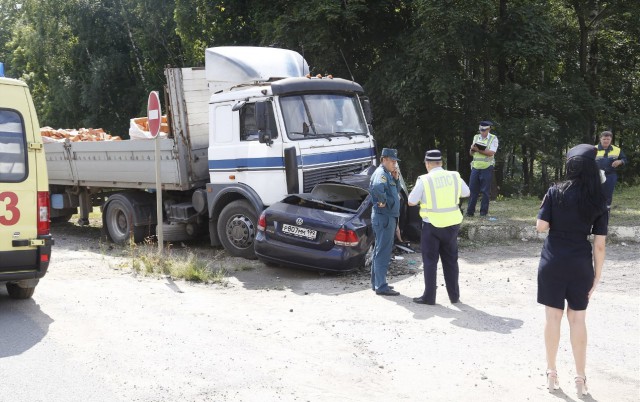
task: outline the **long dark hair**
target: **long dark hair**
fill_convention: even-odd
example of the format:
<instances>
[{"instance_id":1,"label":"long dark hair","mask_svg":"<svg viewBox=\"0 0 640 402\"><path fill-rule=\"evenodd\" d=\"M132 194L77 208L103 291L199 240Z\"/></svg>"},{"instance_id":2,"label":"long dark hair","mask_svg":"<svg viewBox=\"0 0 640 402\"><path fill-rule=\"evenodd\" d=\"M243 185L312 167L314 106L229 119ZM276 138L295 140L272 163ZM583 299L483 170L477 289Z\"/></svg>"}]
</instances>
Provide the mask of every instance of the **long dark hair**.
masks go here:
<instances>
[{"instance_id":1,"label":"long dark hair","mask_svg":"<svg viewBox=\"0 0 640 402\"><path fill-rule=\"evenodd\" d=\"M598 216L606 211L606 198L602 189L602 184L600 180L600 172L595 160L581 156L576 156L567 160L566 165L566 180L557 184L560 206L573 206L575 203L581 216L585 221L592 222Z\"/></svg>"}]
</instances>

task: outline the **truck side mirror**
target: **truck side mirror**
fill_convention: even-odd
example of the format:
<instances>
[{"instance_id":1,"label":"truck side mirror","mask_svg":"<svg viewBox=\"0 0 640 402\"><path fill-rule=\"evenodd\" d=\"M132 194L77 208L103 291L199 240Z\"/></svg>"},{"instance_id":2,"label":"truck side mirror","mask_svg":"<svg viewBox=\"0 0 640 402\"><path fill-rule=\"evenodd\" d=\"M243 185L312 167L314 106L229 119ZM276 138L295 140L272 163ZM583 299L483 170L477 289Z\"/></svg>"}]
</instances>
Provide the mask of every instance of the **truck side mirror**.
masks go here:
<instances>
[{"instance_id":1,"label":"truck side mirror","mask_svg":"<svg viewBox=\"0 0 640 402\"><path fill-rule=\"evenodd\" d=\"M269 106L267 102L261 101L263 102L255 102L255 116L257 129L261 132L268 131L269 127L268 126L268 108Z\"/></svg>"},{"instance_id":2,"label":"truck side mirror","mask_svg":"<svg viewBox=\"0 0 640 402\"><path fill-rule=\"evenodd\" d=\"M273 142L271 137L271 133L269 125L268 110L270 106L267 102L264 101L260 102L255 102L255 115L256 125L258 130L259 136L259 142L264 143L270 146Z\"/></svg>"},{"instance_id":3,"label":"truck side mirror","mask_svg":"<svg viewBox=\"0 0 640 402\"><path fill-rule=\"evenodd\" d=\"M370 101L368 98L364 97L362 99L362 103L365 119L367 124L371 124L373 121L373 115L371 106Z\"/></svg>"},{"instance_id":4,"label":"truck side mirror","mask_svg":"<svg viewBox=\"0 0 640 402\"><path fill-rule=\"evenodd\" d=\"M270 146L273 142L271 138L271 136L270 132L263 131L259 131L259 143L264 143Z\"/></svg>"}]
</instances>

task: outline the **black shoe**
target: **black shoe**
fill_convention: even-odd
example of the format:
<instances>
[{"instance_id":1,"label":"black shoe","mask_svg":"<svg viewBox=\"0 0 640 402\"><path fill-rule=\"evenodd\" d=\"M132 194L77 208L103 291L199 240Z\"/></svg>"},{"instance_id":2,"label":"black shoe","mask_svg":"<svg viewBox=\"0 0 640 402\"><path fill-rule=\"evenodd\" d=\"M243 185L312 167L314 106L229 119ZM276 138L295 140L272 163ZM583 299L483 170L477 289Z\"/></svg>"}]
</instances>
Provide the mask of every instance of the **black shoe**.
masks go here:
<instances>
[{"instance_id":1,"label":"black shoe","mask_svg":"<svg viewBox=\"0 0 640 402\"><path fill-rule=\"evenodd\" d=\"M474 214L466 213L465 216L468 217L474 217Z\"/></svg>"},{"instance_id":2,"label":"black shoe","mask_svg":"<svg viewBox=\"0 0 640 402\"><path fill-rule=\"evenodd\" d=\"M396 291L389 288L390 289L388 289L384 291L376 291L377 296L378 295L385 296L396 296L400 295L400 293Z\"/></svg>"},{"instance_id":3,"label":"black shoe","mask_svg":"<svg viewBox=\"0 0 640 402\"><path fill-rule=\"evenodd\" d=\"M451 303L454 304L460 303L460 299L459 298L457 299L454 301L455 300L451 300Z\"/></svg>"},{"instance_id":4,"label":"black shoe","mask_svg":"<svg viewBox=\"0 0 640 402\"><path fill-rule=\"evenodd\" d=\"M430 302L425 299L424 296L420 296L422 297L417 297L412 299L414 303L431 305L435 305L435 302Z\"/></svg>"}]
</instances>

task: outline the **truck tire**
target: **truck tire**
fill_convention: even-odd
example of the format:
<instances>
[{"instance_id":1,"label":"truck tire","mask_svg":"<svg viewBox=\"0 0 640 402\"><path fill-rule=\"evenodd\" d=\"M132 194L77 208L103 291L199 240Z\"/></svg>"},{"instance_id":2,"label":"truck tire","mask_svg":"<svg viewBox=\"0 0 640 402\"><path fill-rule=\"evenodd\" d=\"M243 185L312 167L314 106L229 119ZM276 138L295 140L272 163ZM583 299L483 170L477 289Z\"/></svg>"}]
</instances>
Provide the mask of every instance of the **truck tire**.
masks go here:
<instances>
[{"instance_id":1,"label":"truck tire","mask_svg":"<svg viewBox=\"0 0 640 402\"><path fill-rule=\"evenodd\" d=\"M132 234L135 243L142 241L144 238L146 226L134 227L134 215L133 206L125 199L115 199L107 204L107 209L105 213L105 221L108 234L112 241L119 244L126 244L129 240Z\"/></svg>"},{"instance_id":2,"label":"truck tire","mask_svg":"<svg viewBox=\"0 0 640 402\"><path fill-rule=\"evenodd\" d=\"M237 200L228 204L221 212L218 221L218 235L223 246L232 256L241 257L248 259L256 259L254 248L254 242L257 229L257 213L251 204L245 200Z\"/></svg>"},{"instance_id":3,"label":"truck tire","mask_svg":"<svg viewBox=\"0 0 640 402\"><path fill-rule=\"evenodd\" d=\"M11 299L27 299L31 298L35 291L35 287L28 287L24 288L14 283L7 283L6 285L7 291Z\"/></svg>"}]
</instances>

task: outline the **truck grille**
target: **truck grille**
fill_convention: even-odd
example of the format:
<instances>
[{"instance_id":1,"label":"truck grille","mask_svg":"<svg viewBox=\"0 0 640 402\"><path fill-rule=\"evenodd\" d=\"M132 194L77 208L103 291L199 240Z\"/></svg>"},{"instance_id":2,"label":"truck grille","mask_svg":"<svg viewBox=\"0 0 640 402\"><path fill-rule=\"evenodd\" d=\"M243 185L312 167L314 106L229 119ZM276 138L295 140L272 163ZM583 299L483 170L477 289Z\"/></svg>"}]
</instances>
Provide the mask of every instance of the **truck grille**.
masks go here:
<instances>
[{"instance_id":1,"label":"truck grille","mask_svg":"<svg viewBox=\"0 0 640 402\"><path fill-rule=\"evenodd\" d=\"M307 193L311 191L316 184L339 177L363 171L370 163L357 163L355 164L343 165L339 166L327 167L314 170L304 171L303 174L304 185L303 192Z\"/></svg>"}]
</instances>

